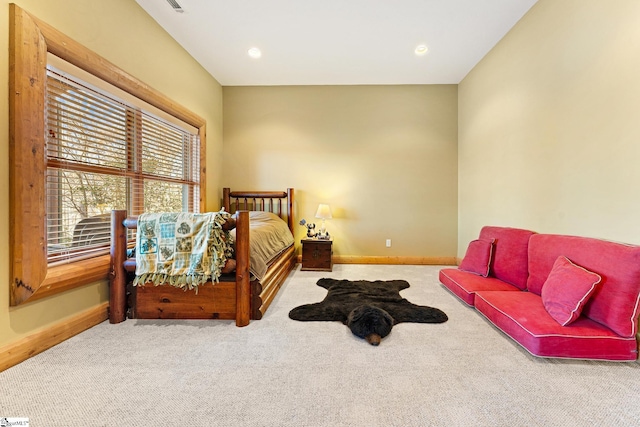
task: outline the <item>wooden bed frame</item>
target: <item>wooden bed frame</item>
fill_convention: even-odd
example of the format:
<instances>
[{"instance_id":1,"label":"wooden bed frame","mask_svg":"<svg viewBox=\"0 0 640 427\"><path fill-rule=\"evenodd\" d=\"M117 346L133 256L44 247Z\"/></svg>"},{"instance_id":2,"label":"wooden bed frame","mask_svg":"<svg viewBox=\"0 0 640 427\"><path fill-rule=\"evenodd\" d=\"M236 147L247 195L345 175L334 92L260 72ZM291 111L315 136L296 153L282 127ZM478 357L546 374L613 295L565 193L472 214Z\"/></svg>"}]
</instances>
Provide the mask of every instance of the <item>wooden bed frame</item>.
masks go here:
<instances>
[{"instance_id":1,"label":"wooden bed frame","mask_svg":"<svg viewBox=\"0 0 640 427\"><path fill-rule=\"evenodd\" d=\"M249 210L273 212L286 221L293 235L293 189L289 188L286 192L268 191L232 191L228 188L223 188L223 207L230 213L238 212L236 227L236 274L221 275L218 282L211 282L198 286L197 293L193 290L185 290L168 285L154 286L132 286L131 280L135 271L135 258L128 259L126 254L128 246L127 229L137 229L137 217L127 217L127 210L113 210L111 218L111 262L110 285L110 323L120 323L127 317L145 319L226 319L235 320L237 326L247 326L252 319L261 319L296 262L295 244L288 248L272 262L261 281L251 278L249 270Z\"/></svg>"}]
</instances>

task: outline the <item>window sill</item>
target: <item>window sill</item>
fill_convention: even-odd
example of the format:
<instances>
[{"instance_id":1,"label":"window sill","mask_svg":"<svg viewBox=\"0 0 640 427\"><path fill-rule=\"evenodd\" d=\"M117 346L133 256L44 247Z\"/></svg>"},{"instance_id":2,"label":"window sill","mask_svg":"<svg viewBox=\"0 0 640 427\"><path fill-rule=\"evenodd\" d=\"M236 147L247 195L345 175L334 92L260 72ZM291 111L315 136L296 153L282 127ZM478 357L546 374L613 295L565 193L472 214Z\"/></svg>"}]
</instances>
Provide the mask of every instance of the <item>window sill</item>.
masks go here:
<instances>
[{"instance_id":1,"label":"window sill","mask_svg":"<svg viewBox=\"0 0 640 427\"><path fill-rule=\"evenodd\" d=\"M104 255L102 256L93 258L68 264L48 268L45 279L39 289L29 298L29 302L54 295L74 288L101 280L105 280L109 277L110 267L110 255Z\"/></svg>"}]
</instances>

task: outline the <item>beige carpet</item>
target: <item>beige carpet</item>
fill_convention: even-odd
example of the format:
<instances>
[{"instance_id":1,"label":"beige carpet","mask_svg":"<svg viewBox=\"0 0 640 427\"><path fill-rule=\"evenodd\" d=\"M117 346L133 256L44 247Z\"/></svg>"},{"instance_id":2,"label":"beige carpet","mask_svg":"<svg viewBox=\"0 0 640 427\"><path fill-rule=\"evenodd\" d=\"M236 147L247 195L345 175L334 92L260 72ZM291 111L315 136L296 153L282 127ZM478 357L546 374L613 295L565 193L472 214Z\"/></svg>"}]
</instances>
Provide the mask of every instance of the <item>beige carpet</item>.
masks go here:
<instances>
[{"instance_id":1,"label":"beige carpet","mask_svg":"<svg viewBox=\"0 0 640 427\"><path fill-rule=\"evenodd\" d=\"M127 321L118 325L102 324L0 374L0 417L29 417L31 427L58 426L485 426L640 426L640 365L636 363L617 363L535 359L485 321L483 317L448 293L437 281L438 266L412 266L336 265L331 273L293 272L264 318L241 329L226 321ZM401 324L376 348L353 336L343 324L327 322L299 322L288 319L288 310L301 304L320 301L327 292L314 284L320 277L373 280L406 279L412 287L400 293L414 303L441 308L450 318L445 324Z\"/></svg>"}]
</instances>

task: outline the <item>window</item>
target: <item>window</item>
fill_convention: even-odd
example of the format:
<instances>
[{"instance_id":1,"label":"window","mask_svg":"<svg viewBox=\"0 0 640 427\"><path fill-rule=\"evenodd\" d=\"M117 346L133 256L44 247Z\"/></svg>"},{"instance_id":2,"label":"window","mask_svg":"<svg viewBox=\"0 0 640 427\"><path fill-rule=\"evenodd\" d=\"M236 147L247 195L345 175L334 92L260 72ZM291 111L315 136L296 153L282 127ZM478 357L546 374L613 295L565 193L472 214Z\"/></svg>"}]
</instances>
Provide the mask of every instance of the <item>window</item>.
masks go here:
<instances>
[{"instance_id":1,"label":"window","mask_svg":"<svg viewBox=\"0 0 640 427\"><path fill-rule=\"evenodd\" d=\"M156 211L199 211L199 138L197 134L153 115L149 112L118 98L49 65L47 72L46 95L46 172L47 258L49 265L78 260L108 253L110 240L110 213L112 209L126 209L132 214Z\"/></svg>"},{"instance_id":2,"label":"window","mask_svg":"<svg viewBox=\"0 0 640 427\"><path fill-rule=\"evenodd\" d=\"M127 208L133 214L146 210L201 210L204 205L205 121L86 48L26 12L14 4L10 4L9 82L10 190L11 305L16 305L107 278L109 270L108 241L110 227L107 218L112 208ZM51 68L47 71L48 55L53 55L106 82L148 104L151 110L104 93ZM174 118L193 128L189 130L175 124Z\"/></svg>"}]
</instances>

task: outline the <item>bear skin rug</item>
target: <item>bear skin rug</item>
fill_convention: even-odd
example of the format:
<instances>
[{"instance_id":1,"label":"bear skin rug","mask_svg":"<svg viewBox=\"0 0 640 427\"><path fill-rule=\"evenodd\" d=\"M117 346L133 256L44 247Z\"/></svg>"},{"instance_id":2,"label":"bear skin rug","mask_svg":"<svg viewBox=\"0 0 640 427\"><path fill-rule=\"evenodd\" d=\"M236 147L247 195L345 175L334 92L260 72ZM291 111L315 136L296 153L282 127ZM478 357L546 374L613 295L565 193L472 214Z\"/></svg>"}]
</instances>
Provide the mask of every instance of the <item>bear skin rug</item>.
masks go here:
<instances>
[{"instance_id":1,"label":"bear skin rug","mask_svg":"<svg viewBox=\"0 0 640 427\"><path fill-rule=\"evenodd\" d=\"M390 334L393 325L404 322L427 323L442 323L448 320L447 314L436 308L416 305L401 297L399 292L411 286L405 280L373 281L353 281L322 278L316 284L328 290L326 297L319 303L306 304L292 309L289 314L290 319L301 321L339 321L349 327L353 334L375 346L379 345L381 339Z\"/></svg>"}]
</instances>

